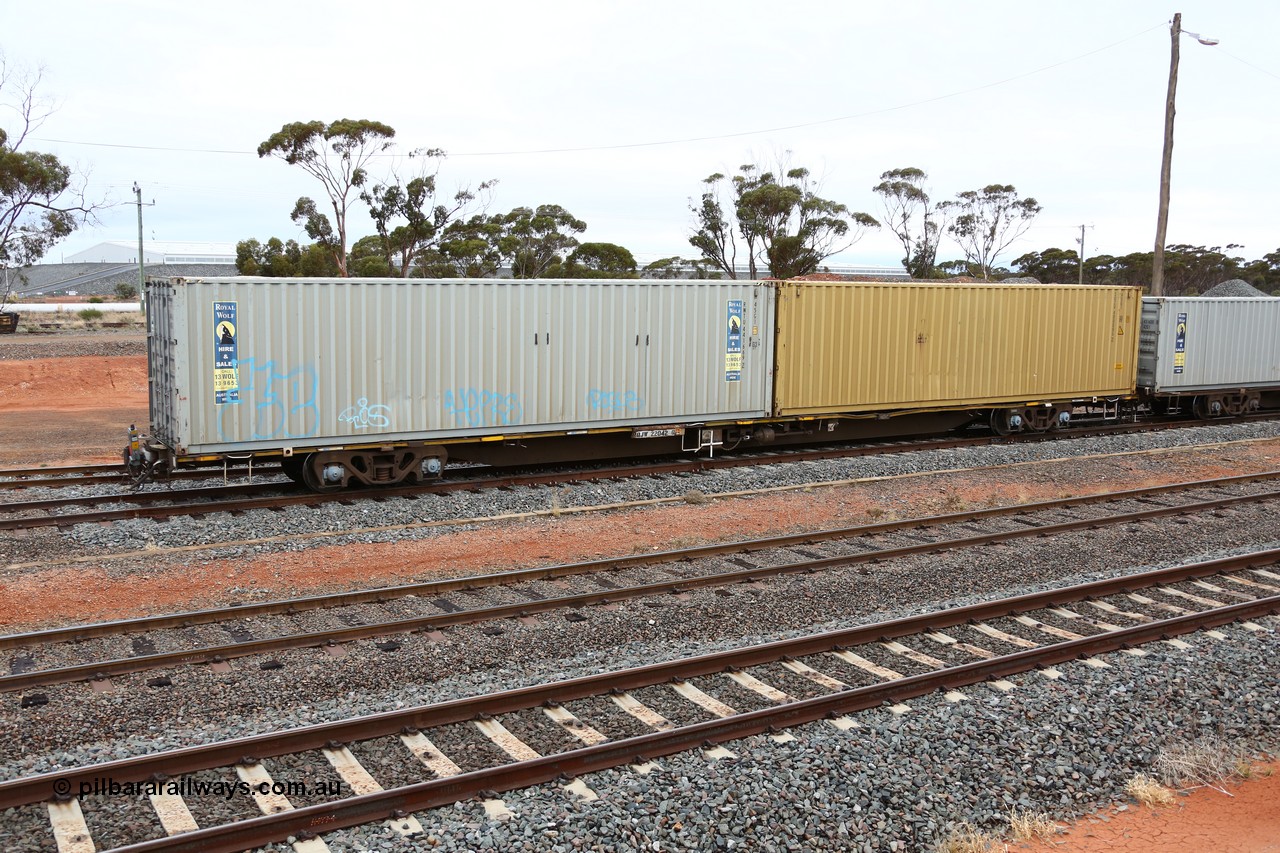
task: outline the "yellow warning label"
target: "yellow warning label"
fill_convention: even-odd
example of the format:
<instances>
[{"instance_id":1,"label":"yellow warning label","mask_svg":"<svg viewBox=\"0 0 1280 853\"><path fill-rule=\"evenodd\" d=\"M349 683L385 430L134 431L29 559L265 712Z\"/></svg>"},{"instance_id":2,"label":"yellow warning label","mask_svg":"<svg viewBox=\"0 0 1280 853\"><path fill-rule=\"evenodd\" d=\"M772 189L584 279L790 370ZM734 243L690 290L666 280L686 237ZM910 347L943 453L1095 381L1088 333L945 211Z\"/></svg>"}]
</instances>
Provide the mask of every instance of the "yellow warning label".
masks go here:
<instances>
[{"instance_id":1,"label":"yellow warning label","mask_svg":"<svg viewBox=\"0 0 1280 853\"><path fill-rule=\"evenodd\" d=\"M216 368L213 375L214 391L225 390L232 390L238 388L238 368Z\"/></svg>"}]
</instances>

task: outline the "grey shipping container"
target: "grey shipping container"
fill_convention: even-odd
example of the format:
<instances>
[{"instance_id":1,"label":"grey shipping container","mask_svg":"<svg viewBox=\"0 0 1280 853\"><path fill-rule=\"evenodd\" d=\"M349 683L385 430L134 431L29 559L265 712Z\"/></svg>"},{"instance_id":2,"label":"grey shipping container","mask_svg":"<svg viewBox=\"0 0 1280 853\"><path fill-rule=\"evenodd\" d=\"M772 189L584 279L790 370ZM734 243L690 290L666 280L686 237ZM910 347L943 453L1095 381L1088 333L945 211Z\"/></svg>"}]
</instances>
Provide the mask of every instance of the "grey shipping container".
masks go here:
<instances>
[{"instance_id":1,"label":"grey shipping container","mask_svg":"<svg viewBox=\"0 0 1280 853\"><path fill-rule=\"evenodd\" d=\"M1191 394L1204 391L1235 391L1280 388L1280 298L1223 298L1145 297L1143 301L1139 349L1137 385L1141 390L1157 394Z\"/></svg>"},{"instance_id":2,"label":"grey shipping container","mask_svg":"<svg viewBox=\"0 0 1280 853\"><path fill-rule=\"evenodd\" d=\"M150 281L147 290L151 329L151 435L180 456L414 441L448 441L656 425L707 423L764 417L770 408L775 290L760 283L701 281L175 278Z\"/></svg>"}]
</instances>

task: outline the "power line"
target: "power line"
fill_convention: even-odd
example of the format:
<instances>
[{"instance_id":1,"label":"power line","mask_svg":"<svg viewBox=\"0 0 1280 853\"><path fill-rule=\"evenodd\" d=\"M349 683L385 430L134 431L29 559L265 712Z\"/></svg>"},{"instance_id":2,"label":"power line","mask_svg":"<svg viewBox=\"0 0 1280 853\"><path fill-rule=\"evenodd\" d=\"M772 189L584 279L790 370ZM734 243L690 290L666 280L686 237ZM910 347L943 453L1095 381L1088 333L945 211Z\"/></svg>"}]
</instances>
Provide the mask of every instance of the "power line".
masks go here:
<instances>
[{"instance_id":1,"label":"power line","mask_svg":"<svg viewBox=\"0 0 1280 853\"><path fill-rule=\"evenodd\" d=\"M1216 53L1224 54L1232 59L1257 71L1280 80L1280 75L1260 67L1230 53L1219 45Z\"/></svg>"},{"instance_id":2,"label":"power line","mask_svg":"<svg viewBox=\"0 0 1280 853\"><path fill-rule=\"evenodd\" d=\"M517 150L450 153L450 157L475 157L573 153L667 146L744 137L793 130L858 119L905 110L959 97L1021 80L1086 58L1114 48L1166 26L1166 21L1115 42L1064 60L1000 80L953 92L895 106L789 125L693 137L596 146ZM136 150L247 156L257 156L257 151L151 146L45 138L39 138L43 142ZM383 154L376 157L402 157L402 154Z\"/></svg>"}]
</instances>

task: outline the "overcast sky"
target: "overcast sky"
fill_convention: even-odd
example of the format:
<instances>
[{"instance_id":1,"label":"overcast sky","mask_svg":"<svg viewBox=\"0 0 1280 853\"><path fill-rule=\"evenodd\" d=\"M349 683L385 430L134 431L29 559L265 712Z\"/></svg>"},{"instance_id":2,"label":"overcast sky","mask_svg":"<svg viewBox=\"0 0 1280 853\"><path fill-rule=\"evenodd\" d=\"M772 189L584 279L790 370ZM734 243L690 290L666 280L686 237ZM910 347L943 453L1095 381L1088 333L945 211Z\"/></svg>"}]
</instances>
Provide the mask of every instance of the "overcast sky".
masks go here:
<instances>
[{"instance_id":1,"label":"overcast sky","mask_svg":"<svg viewBox=\"0 0 1280 853\"><path fill-rule=\"evenodd\" d=\"M758 2L749 0L379 2L221 2L0 0L0 45L10 65L44 66L43 90L58 106L26 147L50 152L90 172L90 194L120 203L46 256L52 262L106 240L136 240L135 180L143 187L146 239L233 242L251 237L307 240L288 216L299 195L324 200L320 185L296 167L256 156L256 146L287 122L367 117L396 128L396 153L437 146L449 152L438 179L445 192L497 178L490 213L546 203L560 204L589 224L581 239L624 244L642 261L670 255L693 256L689 204L706 176L785 153L822 180L821 194L882 219L883 209L871 189L887 169L914 165L927 171L935 199L994 183L1011 184L1044 205L1034 227L999 262L1048 247L1073 248L1084 223L1087 256L1151 250L1154 239L1172 15L1181 10L1184 28L1221 40L1215 48L1182 36L1168 242L1210 246L1243 243L1235 252L1253 260L1279 247L1280 58L1280 4L1274 0L1104 0ZM895 265L903 251L884 229L833 258L832 262ZM401 156L376 162L374 178L413 166ZM358 204L350 228L352 239L373 232ZM956 245L944 240L939 260L962 257Z\"/></svg>"}]
</instances>

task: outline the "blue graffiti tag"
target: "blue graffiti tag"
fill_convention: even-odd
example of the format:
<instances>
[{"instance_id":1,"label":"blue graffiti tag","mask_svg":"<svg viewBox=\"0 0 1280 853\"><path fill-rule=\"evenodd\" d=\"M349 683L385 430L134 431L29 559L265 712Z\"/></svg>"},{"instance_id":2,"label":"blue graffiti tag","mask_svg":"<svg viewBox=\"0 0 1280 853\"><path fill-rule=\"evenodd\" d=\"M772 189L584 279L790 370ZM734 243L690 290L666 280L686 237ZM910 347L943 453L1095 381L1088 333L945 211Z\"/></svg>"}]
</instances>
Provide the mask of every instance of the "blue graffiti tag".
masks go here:
<instances>
[{"instance_id":1,"label":"blue graffiti tag","mask_svg":"<svg viewBox=\"0 0 1280 853\"><path fill-rule=\"evenodd\" d=\"M455 390L449 389L442 393L442 405L445 412L454 416L454 425L471 427L492 426L508 426L522 423L522 406L516 393L502 394L485 389L465 388Z\"/></svg>"},{"instance_id":2,"label":"blue graffiti tag","mask_svg":"<svg viewBox=\"0 0 1280 853\"><path fill-rule=\"evenodd\" d=\"M318 389L318 377L312 365L296 367L284 373L279 372L272 360L257 364L253 358L241 358L238 363L241 383L238 400L218 406L218 433L221 441L238 440L227 436L225 422L228 412L237 406L253 403L254 408L251 440L310 437L318 431L320 418L316 400Z\"/></svg>"},{"instance_id":3,"label":"blue graffiti tag","mask_svg":"<svg viewBox=\"0 0 1280 853\"><path fill-rule=\"evenodd\" d=\"M391 423L390 415L391 411L390 406L382 404L369 405L366 397L361 397L354 406L349 407L341 412L338 417L338 421L351 424L352 428L358 430L372 428L387 429Z\"/></svg>"},{"instance_id":4,"label":"blue graffiti tag","mask_svg":"<svg viewBox=\"0 0 1280 853\"><path fill-rule=\"evenodd\" d=\"M645 400L637 395L635 391L616 392L599 389L591 389L587 395L587 404L589 408L596 411L614 412L640 411L645 405Z\"/></svg>"}]
</instances>

